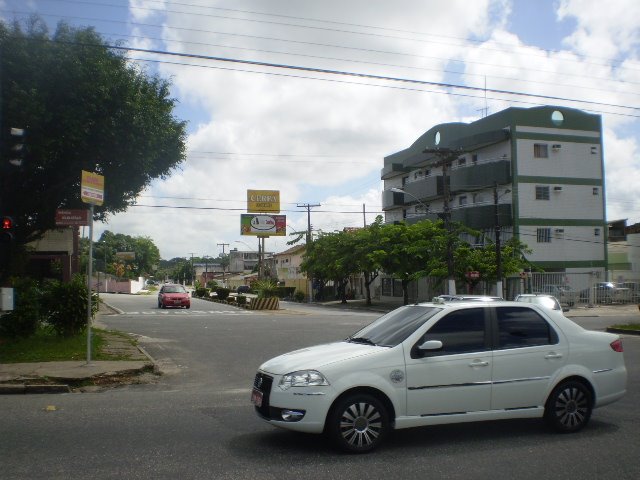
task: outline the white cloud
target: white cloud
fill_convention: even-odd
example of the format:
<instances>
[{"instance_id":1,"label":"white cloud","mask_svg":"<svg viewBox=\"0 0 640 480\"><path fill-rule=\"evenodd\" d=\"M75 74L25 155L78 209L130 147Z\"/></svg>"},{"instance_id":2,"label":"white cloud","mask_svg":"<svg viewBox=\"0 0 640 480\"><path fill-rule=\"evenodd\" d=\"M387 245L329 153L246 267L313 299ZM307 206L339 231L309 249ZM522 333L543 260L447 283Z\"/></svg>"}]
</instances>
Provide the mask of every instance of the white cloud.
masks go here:
<instances>
[{"instance_id":1,"label":"white cloud","mask_svg":"<svg viewBox=\"0 0 640 480\"><path fill-rule=\"evenodd\" d=\"M616 59L618 55L637 50L640 45L640 26L638 22L640 15L640 3L635 0L620 0L610 1L605 4L588 0L562 0L557 11L559 19L571 18L575 19L578 25L575 31L564 42L579 54L606 59Z\"/></svg>"},{"instance_id":2,"label":"white cloud","mask_svg":"<svg viewBox=\"0 0 640 480\"><path fill-rule=\"evenodd\" d=\"M313 228L329 231L362 224L362 203L368 212L380 211L380 173L383 157L407 147L428 128L440 122L472 121L484 104L482 91L476 99L448 95L440 88L402 83L195 59L159 57L167 62L159 66L161 75L171 78L183 111L193 112L188 161L165 182L156 181L139 203L197 207L211 210L134 208L113 218L105 228L133 235L149 235L159 247L164 258L218 253L217 243L229 243L239 248L256 241L239 235L239 220L248 188L280 190L289 230L306 230L306 212L295 205L302 203L322 204L312 210ZM164 46L146 38L135 43L144 48L153 45L174 52L347 71L436 82L461 81L456 71L464 73L464 83L492 88L626 105L637 105L638 69L632 62L637 56L636 2L630 2L617 30L613 13L601 18L589 1L565 0L557 8L558 19L575 18L577 28L564 42L564 49L552 52L522 43L517 32L507 30L509 16L515 11L510 0L450 1L403 0L390 3L364 1L293 2L278 0L235 3L209 2L206 7L182 5L179 9L149 1L131 0L130 5L156 10L131 10L133 18L162 21ZM610 199L618 198L618 178L638 178L638 145L631 133L621 134L619 129L637 124L634 118L605 115L606 135L607 192ZM509 99L493 100L489 94L490 114L508 106L521 106ZM615 67L591 57L621 56L628 63ZM266 250L283 250L287 239L270 238ZM609 206L609 217L624 213L623 203ZM613 156L628 151L626 163ZM192 9L193 15L168 11ZM191 68L174 62L201 64ZM554 103L548 100L522 99L540 103ZM371 223L376 215L369 213L366 220ZM295 76L323 78L315 81ZM607 9L619 13L619 6Z\"/></svg>"}]
</instances>

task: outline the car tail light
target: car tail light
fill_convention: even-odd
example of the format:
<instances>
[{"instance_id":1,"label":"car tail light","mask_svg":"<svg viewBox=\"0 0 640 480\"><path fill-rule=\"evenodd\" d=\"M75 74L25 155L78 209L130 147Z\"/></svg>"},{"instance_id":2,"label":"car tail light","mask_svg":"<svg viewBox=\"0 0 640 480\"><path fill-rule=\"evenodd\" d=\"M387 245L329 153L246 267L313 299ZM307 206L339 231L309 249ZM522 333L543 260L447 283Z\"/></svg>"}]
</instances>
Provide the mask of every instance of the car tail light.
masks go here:
<instances>
[{"instance_id":1,"label":"car tail light","mask_svg":"<svg viewBox=\"0 0 640 480\"><path fill-rule=\"evenodd\" d=\"M614 351L622 353L623 351L623 346L622 339L617 339L610 344L611 347Z\"/></svg>"}]
</instances>

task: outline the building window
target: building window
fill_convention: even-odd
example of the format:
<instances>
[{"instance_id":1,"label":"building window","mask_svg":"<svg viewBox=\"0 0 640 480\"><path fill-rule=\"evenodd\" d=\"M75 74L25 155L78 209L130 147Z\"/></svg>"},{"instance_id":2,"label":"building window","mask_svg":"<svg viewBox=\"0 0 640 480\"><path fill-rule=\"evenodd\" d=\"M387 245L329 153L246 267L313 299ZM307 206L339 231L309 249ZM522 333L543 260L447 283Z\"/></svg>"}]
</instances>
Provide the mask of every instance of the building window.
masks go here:
<instances>
[{"instance_id":1,"label":"building window","mask_svg":"<svg viewBox=\"0 0 640 480\"><path fill-rule=\"evenodd\" d=\"M551 229L549 228L538 228L537 231L537 243L550 243L551 241Z\"/></svg>"},{"instance_id":2,"label":"building window","mask_svg":"<svg viewBox=\"0 0 640 480\"><path fill-rule=\"evenodd\" d=\"M534 144L534 158L548 158L548 145L546 144Z\"/></svg>"},{"instance_id":3,"label":"building window","mask_svg":"<svg viewBox=\"0 0 640 480\"><path fill-rule=\"evenodd\" d=\"M472 162L474 165L478 163L478 156L477 154L473 154L472 157Z\"/></svg>"},{"instance_id":4,"label":"building window","mask_svg":"<svg viewBox=\"0 0 640 480\"><path fill-rule=\"evenodd\" d=\"M549 186L536 186L536 200L549 200L550 198L549 189L550 191Z\"/></svg>"},{"instance_id":5,"label":"building window","mask_svg":"<svg viewBox=\"0 0 640 480\"><path fill-rule=\"evenodd\" d=\"M598 152L598 150L596 146L591 146L590 149L591 154L597 154Z\"/></svg>"},{"instance_id":6,"label":"building window","mask_svg":"<svg viewBox=\"0 0 640 480\"><path fill-rule=\"evenodd\" d=\"M458 158L458 166L465 166L466 164L466 157L462 157Z\"/></svg>"},{"instance_id":7,"label":"building window","mask_svg":"<svg viewBox=\"0 0 640 480\"><path fill-rule=\"evenodd\" d=\"M595 228L594 231L594 236L600 236L601 231L600 228Z\"/></svg>"},{"instance_id":8,"label":"building window","mask_svg":"<svg viewBox=\"0 0 640 480\"><path fill-rule=\"evenodd\" d=\"M593 195L599 195L599 189L598 187L594 187L593 190Z\"/></svg>"},{"instance_id":9,"label":"building window","mask_svg":"<svg viewBox=\"0 0 640 480\"><path fill-rule=\"evenodd\" d=\"M467 196L465 195L463 195L459 197L459 202L458 200L459 206L463 206L467 205Z\"/></svg>"}]
</instances>

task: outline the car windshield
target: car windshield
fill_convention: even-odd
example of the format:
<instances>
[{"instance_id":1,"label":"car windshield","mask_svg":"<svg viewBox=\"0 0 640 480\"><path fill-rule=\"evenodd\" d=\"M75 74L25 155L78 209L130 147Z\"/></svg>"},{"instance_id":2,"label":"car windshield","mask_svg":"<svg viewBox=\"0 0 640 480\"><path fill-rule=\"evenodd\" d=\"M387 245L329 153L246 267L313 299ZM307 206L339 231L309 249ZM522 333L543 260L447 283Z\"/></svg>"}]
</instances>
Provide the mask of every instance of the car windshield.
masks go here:
<instances>
[{"instance_id":1,"label":"car windshield","mask_svg":"<svg viewBox=\"0 0 640 480\"><path fill-rule=\"evenodd\" d=\"M347 339L347 341L372 345L394 347L402 342L434 315L439 312L442 308L414 305L410 306L404 306L394 310L379 318Z\"/></svg>"},{"instance_id":2,"label":"car windshield","mask_svg":"<svg viewBox=\"0 0 640 480\"><path fill-rule=\"evenodd\" d=\"M163 293L186 293L186 291L183 286L176 285L178 286L165 286L163 289Z\"/></svg>"}]
</instances>

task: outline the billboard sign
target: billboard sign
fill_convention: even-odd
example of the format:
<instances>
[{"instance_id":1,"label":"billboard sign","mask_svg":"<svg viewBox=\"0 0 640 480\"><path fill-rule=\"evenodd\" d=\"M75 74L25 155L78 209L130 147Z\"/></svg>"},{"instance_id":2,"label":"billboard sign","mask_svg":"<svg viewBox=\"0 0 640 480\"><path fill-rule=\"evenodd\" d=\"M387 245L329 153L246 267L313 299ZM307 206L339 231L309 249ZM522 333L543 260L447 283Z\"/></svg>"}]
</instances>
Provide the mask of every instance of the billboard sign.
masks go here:
<instances>
[{"instance_id":1,"label":"billboard sign","mask_svg":"<svg viewBox=\"0 0 640 480\"><path fill-rule=\"evenodd\" d=\"M81 181L81 198L82 202L100 206L103 204L104 198L104 176L90 172L82 170Z\"/></svg>"},{"instance_id":2,"label":"billboard sign","mask_svg":"<svg viewBox=\"0 0 640 480\"><path fill-rule=\"evenodd\" d=\"M286 215L265 215L243 214L241 216L241 235L258 236L264 237L275 236L286 236Z\"/></svg>"},{"instance_id":3,"label":"billboard sign","mask_svg":"<svg viewBox=\"0 0 640 480\"><path fill-rule=\"evenodd\" d=\"M280 213L280 192L276 190L247 190L247 213Z\"/></svg>"},{"instance_id":4,"label":"billboard sign","mask_svg":"<svg viewBox=\"0 0 640 480\"><path fill-rule=\"evenodd\" d=\"M57 209L55 215L55 222L56 226L87 226L90 224L89 219L89 210L83 209L74 209L70 210L66 209Z\"/></svg>"}]
</instances>

